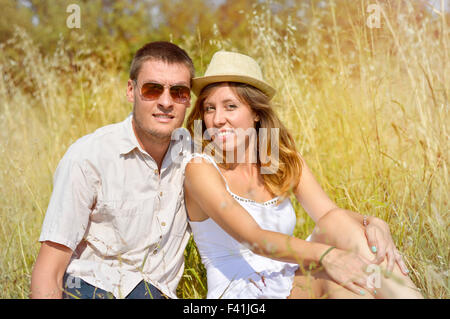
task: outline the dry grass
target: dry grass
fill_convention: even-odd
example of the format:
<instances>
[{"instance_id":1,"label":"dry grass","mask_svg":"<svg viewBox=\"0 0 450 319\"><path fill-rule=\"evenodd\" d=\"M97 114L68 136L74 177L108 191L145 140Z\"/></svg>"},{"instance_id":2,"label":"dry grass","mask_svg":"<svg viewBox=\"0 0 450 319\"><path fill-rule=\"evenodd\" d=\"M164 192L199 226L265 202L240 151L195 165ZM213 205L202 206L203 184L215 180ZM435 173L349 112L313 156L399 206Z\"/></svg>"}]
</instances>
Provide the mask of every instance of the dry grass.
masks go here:
<instances>
[{"instance_id":1,"label":"dry grass","mask_svg":"<svg viewBox=\"0 0 450 319\"><path fill-rule=\"evenodd\" d=\"M301 29L290 20L281 21L262 5L246 17L252 22L249 37L240 41L263 66L269 82L279 89L275 99L277 112L294 134L301 152L326 192L341 207L382 218L388 222L398 246L407 261L413 279L426 298L448 298L449 226L448 184L449 64L448 21L442 16L419 21L412 19L414 8L405 8L403 13L386 6L380 29L369 29L364 22L366 1L339 2L359 6L360 20L349 14L346 21L348 28L340 28L338 23L324 26L324 21L334 21L333 0L324 8L304 8L314 13ZM76 56L68 56L62 42L58 51L54 55L42 56L26 34L19 30L14 39L1 45L21 53L20 59L12 60L0 52L0 124L2 128L0 135L0 298L27 298L29 291L30 275L39 247L37 240L52 188L52 176L58 162L70 144L80 137L103 125L122 120L132 109L125 99L126 71L119 72L110 64L100 63L81 38ZM201 298L206 295L205 273L194 245L191 241L186 250L186 271L178 289L179 297ZM185 36L182 45L194 57L200 74L204 68L204 52L219 48L234 49L232 41L224 41L218 33L216 38L206 41L197 36ZM313 223L300 206L295 202L298 219L295 235L304 239L313 227Z\"/></svg>"}]
</instances>

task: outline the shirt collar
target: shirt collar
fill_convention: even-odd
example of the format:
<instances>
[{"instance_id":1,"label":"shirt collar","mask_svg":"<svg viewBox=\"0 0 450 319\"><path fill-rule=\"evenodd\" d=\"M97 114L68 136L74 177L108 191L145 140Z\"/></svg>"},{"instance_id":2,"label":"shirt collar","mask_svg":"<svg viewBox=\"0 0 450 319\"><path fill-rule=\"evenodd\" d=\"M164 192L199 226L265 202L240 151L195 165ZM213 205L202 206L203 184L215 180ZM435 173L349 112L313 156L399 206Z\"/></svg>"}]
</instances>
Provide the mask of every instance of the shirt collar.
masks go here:
<instances>
[{"instance_id":1,"label":"shirt collar","mask_svg":"<svg viewBox=\"0 0 450 319\"><path fill-rule=\"evenodd\" d=\"M141 152L145 152L141 147L138 142L133 129L132 125L132 121L133 113L131 112L128 116L123 122L123 130L124 130L120 144L119 149L120 147L120 155L124 155L129 153L136 148L138 148Z\"/></svg>"},{"instance_id":2,"label":"shirt collar","mask_svg":"<svg viewBox=\"0 0 450 319\"><path fill-rule=\"evenodd\" d=\"M123 155L127 154L137 148L141 153L148 154L140 145L134 132L132 125L133 112L131 112L126 119L122 122L123 124L124 133L119 146L120 154ZM165 167L168 165L166 157L173 154L178 157L179 156L185 156L187 151L191 148L183 149L183 143L179 140L171 140L165 157L161 166Z\"/></svg>"}]
</instances>

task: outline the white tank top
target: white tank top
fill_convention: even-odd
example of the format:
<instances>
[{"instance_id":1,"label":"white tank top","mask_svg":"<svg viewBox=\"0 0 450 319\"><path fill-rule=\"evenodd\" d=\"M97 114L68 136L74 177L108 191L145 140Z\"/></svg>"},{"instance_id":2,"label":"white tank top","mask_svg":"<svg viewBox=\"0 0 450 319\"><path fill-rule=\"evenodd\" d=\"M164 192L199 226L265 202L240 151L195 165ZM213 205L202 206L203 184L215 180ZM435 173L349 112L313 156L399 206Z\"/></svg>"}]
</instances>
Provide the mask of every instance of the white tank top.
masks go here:
<instances>
[{"instance_id":1,"label":"white tank top","mask_svg":"<svg viewBox=\"0 0 450 319\"><path fill-rule=\"evenodd\" d=\"M234 239L210 218L200 222L189 221L195 242L199 251L202 262L207 270L208 298L284 298L289 295L291 289L293 277L298 265L279 261L255 254L248 248ZM194 153L191 158L201 157L211 162L223 178L227 190L233 197L255 220L262 229L283 233L292 236L296 223L296 214L288 197L277 206L278 197L263 203L259 203L239 196L231 192L225 178L216 163L209 155ZM266 281L273 281L269 285Z\"/></svg>"}]
</instances>

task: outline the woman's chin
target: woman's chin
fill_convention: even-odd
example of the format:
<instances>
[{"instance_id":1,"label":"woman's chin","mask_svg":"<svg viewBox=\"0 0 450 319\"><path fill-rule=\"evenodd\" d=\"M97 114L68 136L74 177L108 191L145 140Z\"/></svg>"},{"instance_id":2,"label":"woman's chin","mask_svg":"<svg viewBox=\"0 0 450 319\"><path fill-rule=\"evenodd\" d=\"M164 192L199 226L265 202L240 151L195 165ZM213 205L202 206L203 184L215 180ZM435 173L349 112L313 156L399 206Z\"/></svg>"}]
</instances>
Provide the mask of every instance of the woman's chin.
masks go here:
<instances>
[{"instance_id":1,"label":"woman's chin","mask_svg":"<svg viewBox=\"0 0 450 319\"><path fill-rule=\"evenodd\" d=\"M246 156L243 154L246 154L245 145L242 145L242 150L239 149L239 145L237 145L234 143L227 143L229 144L221 145L215 144L215 150L221 152L223 155L227 160L227 162L231 163L236 162L234 163L242 162L235 158L237 156Z\"/></svg>"},{"instance_id":2,"label":"woman's chin","mask_svg":"<svg viewBox=\"0 0 450 319\"><path fill-rule=\"evenodd\" d=\"M233 153L234 154L236 150L237 149L233 146L216 145L216 150L220 151L226 154L231 153Z\"/></svg>"}]
</instances>

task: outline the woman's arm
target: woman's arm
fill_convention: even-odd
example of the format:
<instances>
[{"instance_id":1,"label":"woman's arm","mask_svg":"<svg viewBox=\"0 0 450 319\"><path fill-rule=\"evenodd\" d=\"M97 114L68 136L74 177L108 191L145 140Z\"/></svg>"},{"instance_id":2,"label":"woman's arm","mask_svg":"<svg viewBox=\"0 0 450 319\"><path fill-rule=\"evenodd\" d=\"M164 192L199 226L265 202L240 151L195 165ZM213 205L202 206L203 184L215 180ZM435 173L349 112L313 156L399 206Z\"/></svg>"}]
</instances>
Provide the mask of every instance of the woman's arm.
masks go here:
<instances>
[{"instance_id":1,"label":"woman's arm","mask_svg":"<svg viewBox=\"0 0 450 319\"><path fill-rule=\"evenodd\" d=\"M340 210L342 213L347 214L358 222L363 227L363 220L364 216L356 212L340 208L330 199L315 178L312 172L302 157L299 154L302 164L302 173L300 181L295 190L295 196L299 202L308 214L314 221L317 224L320 219L328 213L335 210ZM367 217L368 224L373 218L371 217Z\"/></svg>"},{"instance_id":2,"label":"woman's arm","mask_svg":"<svg viewBox=\"0 0 450 319\"><path fill-rule=\"evenodd\" d=\"M212 164L202 159L201 164L197 161L189 163L186 168L185 175L185 197L187 202L192 201L206 214L211 218L232 237L238 241L246 245L255 253L282 261L294 263L301 263L306 266L313 261L317 263L322 253L327 250L330 246L318 243L312 243L287 235L262 229L245 209L235 201L231 195L227 192L224 182L222 178Z\"/></svg>"},{"instance_id":3,"label":"woman's arm","mask_svg":"<svg viewBox=\"0 0 450 319\"><path fill-rule=\"evenodd\" d=\"M329 275L337 282L355 293L360 293L358 286L363 287L367 284L367 274L363 271L370 262L364 258L356 254L338 249L329 250L330 246L320 243L307 241L280 233L262 229L245 209L236 202L227 191L223 180L213 165L202 159L201 163L191 161L186 167L185 176L185 196L187 207L190 201L194 201L196 206L212 219L232 237L249 248L254 253L277 260L299 264L302 268L306 268L313 262L317 265L324 253L329 251L322 260L322 264Z\"/></svg>"},{"instance_id":4,"label":"woman's arm","mask_svg":"<svg viewBox=\"0 0 450 319\"><path fill-rule=\"evenodd\" d=\"M388 260L388 270L391 272L396 261L404 273L407 274L408 270L401 256L396 249L388 224L379 218L372 216L367 216L367 227L364 227L364 216L356 212L340 208L328 197L314 177L311 171L301 156L299 155L302 162L302 173L300 181L295 191L296 198L316 224L320 224L320 219L332 211L339 210L341 214L346 214L357 221L364 229L370 250L376 255L372 263L378 264L382 262L386 255ZM334 214L334 218L338 219L340 214Z\"/></svg>"},{"instance_id":5,"label":"woman's arm","mask_svg":"<svg viewBox=\"0 0 450 319\"><path fill-rule=\"evenodd\" d=\"M43 242L33 269L31 281L31 292L30 297L33 299L61 299L62 297L63 277L72 255L72 250L65 246L49 241Z\"/></svg>"},{"instance_id":6,"label":"woman's arm","mask_svg":"<svg viewBox=\"0 0 450 319\"><path fill-rule=\"evenodd\" d=\"M301 156L299 155L302 165L302 171L300 181L295 190L294 193L297 199L302 206L315 223L317 224L320 219L332 210L340 209L328 196L316 180L313 174Z\"/></svg>"}]
</instances>

